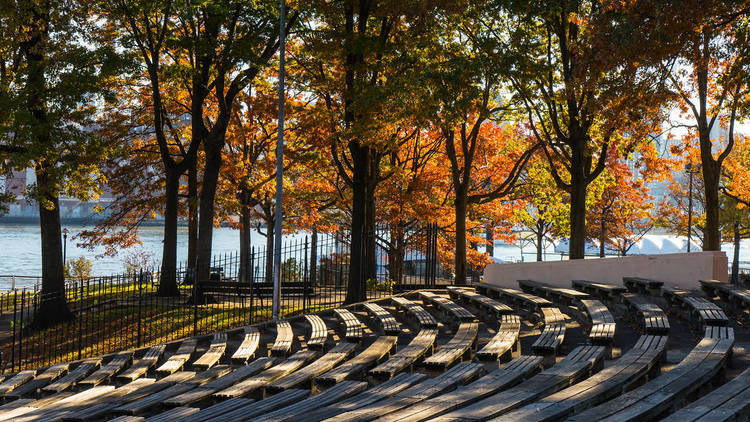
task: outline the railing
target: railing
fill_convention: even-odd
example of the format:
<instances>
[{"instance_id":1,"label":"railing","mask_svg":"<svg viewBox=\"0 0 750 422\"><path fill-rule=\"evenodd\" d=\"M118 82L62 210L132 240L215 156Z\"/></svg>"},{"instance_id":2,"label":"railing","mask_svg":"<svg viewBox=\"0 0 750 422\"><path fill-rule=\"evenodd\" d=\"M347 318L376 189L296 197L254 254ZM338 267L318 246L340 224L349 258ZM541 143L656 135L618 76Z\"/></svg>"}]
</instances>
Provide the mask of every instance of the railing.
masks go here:
<instances>
[{"instance_id":1,"label":"railing","mask_svg":"<svg viewBox=\"0 0 750 422\"><path fill-rule=\"evenodd\" d=\"M4 371L14 371L154 344L217 331L237 328L271 319L272 286L266 272L266 252L263 247L251 249L245 260L240 260L238 253L223 255L212 260L210 280L192 283L192 272L183 267L178 268L178 290L175 296L158 296L160 272L144 269L134 273L69 281L62 293L43 294L37 289L16 289L0 296L0 323L8 329L0 331L0 349ZM334 233L287 242L282 248L281 316L288 316L337 307L344 302L349 282L349 247L347 235ZM354 281L364 284L367 299L389 295L395 292L450 283L449 279L438 263L434 240L439 234L434 226L409 233L409 241L398 251L402 258L398 267L386 257L399 256L387 248L388 240L383 232L377 248L377 275L375 279ZM56 313L52 316L53 323L43 324L49 310Z\"/></svg>"}]
</instances>

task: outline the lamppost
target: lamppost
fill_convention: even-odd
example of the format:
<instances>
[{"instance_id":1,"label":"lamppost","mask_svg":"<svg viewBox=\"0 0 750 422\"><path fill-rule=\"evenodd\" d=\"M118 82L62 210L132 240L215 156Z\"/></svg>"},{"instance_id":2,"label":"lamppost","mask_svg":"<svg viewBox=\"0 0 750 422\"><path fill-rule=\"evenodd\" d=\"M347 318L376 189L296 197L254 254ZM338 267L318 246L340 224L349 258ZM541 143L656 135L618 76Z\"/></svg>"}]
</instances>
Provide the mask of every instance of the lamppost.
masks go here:
<instances>
[{"instance_id":1,"label":"lamppost","mask_svg":"<svg viewBox=\"0 0 750 422\"><path fill-rule=\"evenodd\" d=\"M693 165L694 164L690 163L685 164L685 169L688 173L688 253L690 253L690 239L693 232Z\"/></svg>"},{"instance_id":2,"label":"lamppost","mask_svg":"<svg viewBox=\"0 0 750 422\"><path fill-rule=\"evenodd\" d=\"M63 258L63 263L65 266L66 260L67 238L69 232L70 231L66 228L65 227L62 231L64 241Z\"/></svg>"}]
</instances>

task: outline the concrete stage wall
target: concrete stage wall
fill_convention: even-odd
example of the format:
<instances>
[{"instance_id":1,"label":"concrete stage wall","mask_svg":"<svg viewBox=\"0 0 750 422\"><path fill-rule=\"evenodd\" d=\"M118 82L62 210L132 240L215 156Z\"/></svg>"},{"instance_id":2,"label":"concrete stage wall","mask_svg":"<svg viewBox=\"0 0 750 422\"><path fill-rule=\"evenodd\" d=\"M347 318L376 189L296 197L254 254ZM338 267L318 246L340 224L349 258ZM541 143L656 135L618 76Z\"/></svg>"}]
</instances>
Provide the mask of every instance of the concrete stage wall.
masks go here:
<instances>
[{"instance_id":1,"label":"concrete stage wall","mask_svg":"<svg viewBox=\"0 0 750 422\"><path fill-rule=\"evenodd\" d=\"M728 275L728 260L724 252L694 252L688 253L653 255L636 255L632 256L563 261L553 261L497 264L490 264L485 268L484 281L498 286L518 288L518 279L530 279L561 287L571 287L571 280L576 279L605 282L622 285L622 277L627 276L643 277L663 281L668 285L688 289L699 288L699 279L712 279L727 281Z\"/></svg>"}]
</instances>

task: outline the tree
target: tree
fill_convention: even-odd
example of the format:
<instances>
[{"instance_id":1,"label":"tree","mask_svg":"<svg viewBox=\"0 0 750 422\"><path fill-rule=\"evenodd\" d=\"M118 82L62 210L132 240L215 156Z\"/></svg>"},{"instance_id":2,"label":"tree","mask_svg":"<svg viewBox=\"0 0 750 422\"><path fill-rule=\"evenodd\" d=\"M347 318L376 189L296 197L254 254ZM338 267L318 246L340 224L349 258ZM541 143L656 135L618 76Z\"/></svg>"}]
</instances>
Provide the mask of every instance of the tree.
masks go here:
<instances>
[{"instance_id":1,"label":"tree","mask_svg":"<svg viewBox=\"0 0 750 422\"><path fill-rule=\"evenodd\" d=\"M742 97L747 95L749 87L747 76L750 71L750 39L747 4L743 1L718 1L700 4L702 13L693 19L696 30L683 33L685 41L678 60L668 69L673 88L680 96L683 109L694 121L687 136L697 138L699 143L701 170L705 200L704 250L720 251L721 241L720 233L719 198L722 166L734 146L734 124ZM713 132L721 126L727 129L726 136L716 137Z\"/></svg>"},{"instance_id":2,"label":"tree","mask_svg":"<svg viewBox=\"0 0 750 422\"><path fill-rule=\"evenodd\" d=\"M507 12L485 17L497 35L494 50L511 62L508 73L513 89L522 103L534 137L543 144L542 150L548 159L550 171L557 185L570 195L570 259L581 259L584 255L586 235L586 200L588 187L604 170L608 153L615 138L627 135L627 142L635 144L649 140L649 133L657 133L663 116L660 107L668 96L663 88L663 75L652 67L670 50L671 37L662 35L680 29L676 24L663 18L675 10L676 5L666 1L657 5L647 1L609 2L559 0L551 2L511 2Z\"/></svg>"},{"instance_id":3,"label":"tree","mask_svg":"<svg viewBox=\"0 0 750 422\"><path fill-rule=\"evenodd\" d=\"M414 69L422 52L419 46L435 5L416 5L412 3L360 0L343 2L316 1L312 2L312 13L305 16L299 34L303 46L297 61L303 70L304 86L314 97L315 109L321 128L311 138L330 151L337 175L351 192L351 256L346 304L365 300L366 280L376 278L375 234L375 194L378 183L382 180L381 161L406 139L415 135L411 109L415 102L408 100L417 87Z\"/></svg>"},{"instance_id":4,"label":"tree","mask_svg":"<svg viewBox=\"0 0 750 422\"><path fill-rule=\"evenodd\" d=\"M2 116L0 138L6 156L0 161L5 168L34 168L36 182L26 194L39 204L42 259L42 303L35 316L35 324L45 327L72 316L66 305L59 203L58 197L63 194L85 200L96 197L100 191L98 164L107 153L95 131L97 111L111 99L109 83L120 67L121 62L111 47L105 44L100 30L87 19L89 11L85 5L56 1L4 2L0 23L4 35L14 33L14 37L0 43L4 55L0 57L2 81Z\"/></svg>"}]
</instances>

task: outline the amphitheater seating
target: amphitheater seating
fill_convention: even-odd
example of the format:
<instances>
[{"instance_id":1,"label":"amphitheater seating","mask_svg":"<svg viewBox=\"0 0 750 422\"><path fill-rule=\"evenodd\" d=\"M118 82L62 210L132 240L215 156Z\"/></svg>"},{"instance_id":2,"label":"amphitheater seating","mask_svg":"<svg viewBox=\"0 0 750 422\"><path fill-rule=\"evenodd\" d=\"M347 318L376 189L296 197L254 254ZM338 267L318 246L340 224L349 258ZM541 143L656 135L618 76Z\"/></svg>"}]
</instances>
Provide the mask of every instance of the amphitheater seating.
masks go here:
<instances>
[{"instance_id":1,"label":"amphitheater seating","mask_svg":"<svg viewBox=\"0 0 750 422\"><path fill-rule=\"evenodd\" d=\"M376 321L381 333L386 336L397 336L401 333L401 329L395 318L381 306L375 303L366 303L362 305L368 313Z\"/></svg>"},{"instance_id":2,"label":"amphitheater seating","mask_svg":"<svg viewBox=\"0 0 750 422\"><path fill-rule=\"evenodd\" d=\"M581 300L581 303L585 309L591 323L591 328L589 334L589 341L593 344L607 346L611 346L614 340L616 325L615 321L612 315L604 304L597 300Z\"/></svg>"},{"instance_id":3,"label":"amphitheater seating","mask_svg":"<svg viewBox=\"0 0 750 422\"><path fill-rule=\"evenodd\" d=\"M332 348L325 354L315 361L304 367L280 378L270 383L266 388L267 391L276 392L300 386L311 382L314 377L328 371L341 362L348 358L356 350L356 344L352 343L343 342Z\"/></svg>"},{"instance_id":4,"label":"amphitheater seating","mask_svg":"<svg viewBox=\"0 0 750 422\"><path fill-rule=\"evenodd\" d=\"M305 315L305 318L311 327L310 337L308 337L307 346L312 349L323 349L328 338L328 330L326 324L320 316L316 315Z\"/></svg>"},{"instance_id":5,"label":"amphitheater seating","mask_svg":"<svg viewBox=\"0 0 750 422\"><path fill-rule=\"evenodd\" d=\"M124 369L127 364L132 361L133 351L126 351L117 354L110 359L108 363L102 366L97 370L86 378L81 381L77 384L89 387L93 387L107 381L120 371Z\"/></svg>"},{"instance_id":6,"label":"amphitheater seating","mask_svg":"<svg viewBox=\"0 0 750 422\"><path fill-rule=\"evenodd\" d=\"M409 406L379 419L383 421L418 421L430 419L455 409L471 404L514 385L537 372L541 369L541 357L521 356L467 385L459 387L451 392L437 396Z\"/></svg>"},{"instance_id":7,"label":"amphitheater seating","mask_svg":"<svg viewBox=\"0 0 750 422\"><path fill-rule=\"evenodd\" d=\"M167 375L175 372L181 369L185 365L192 355L196 348L197 344L197 339L189 339L182 342L176 352L168 358L168 360L156 369L156 372L163 375Z\"/></svg>"},{"instance_id":8,"label":"amphitheater seating","mask_svg":"<svg viewBox=\"0 0 750 422\"><path fill-rule=\"evenodd\" d=\"M503 414L528 403L537 398L564 388L588 375L599 366L604 353L604 348L599 346L578 346L561 361L550 368L535 375L514 387L489 396L470 405L449 412L434 419L436 421L466 421L485 420Z\"/></svg>"},{"instance_id":9,"label":"amphitheater seating","mask_svg":"<svg viewBox=\"0 0 750 422\"><path fill-rule=\"evenodd\" d=\"M608 301L617 301L621 294L627 292L627 288L610 284L581 280L573 280L572 283L573 287L578 290L589 294L600 299Z\"/></svg>"},{"instance_id":10,"label":"amphitheater seating","mask_svg":"<svg viewBox=\"0 0 750 422\"><path fill-rule=\"evenodd\" d=\"M363 332L361 323L357 317L352 312L347 309L337 308L334 312L341 324L343 329L343 337L347 341L358 342L362 340Z\"/></svg>"},{"instance_id":11,"label":"amphitheater seating","mask_svg":"<svg viewBox=\"0 0 750 422\"><path fill-rule=\"evenodd\" d=\"M607 402L573 416L569 420L573 421L634 420L643 420L647 418L653 418L668 410L682 398L709 382L722 368L727 363L734 341L733 329L725 327L707 327L704 337L692 351L675 367L668 372L657 377L637 388L621 395Z\"/></svg>"},{"instance_id":12,"label":"amphitheater seating","mask_svg":"<svg viewBox=\"0 0 750 422\"><path fill-rule=\"evenodd\" d=\"M717 297L731 306L732 310L737 314L744 316L747 310L750 309L750 289L740 286L714 280L701 280L700 282L702 288L710 298Z\"/></svg>"},{"instance_id":13,"label":"amphitheater seating","mask_svg":"<svg viewBox=\"0 0 750 422\"><path fill-rule=\"evenodd\" d=\"M217 392L212 395L216 398L225 398L242 397L263 388L270 383L291 373L299 368L317 356L317 352L309 350L303 350L297 352L282 362L265 370L258 374Z\"/></svg>"},{"instance_id":14,"label":"amphitheater seating","mask_svg":"<svg viewBox=\"0 0 750 422\"><path fill-rule=\"evenodd\" d=\"M291 325L287 320L279 320L276 324L276 338L270 350L270 354L273 356L285 356L290 352L293 339L293 333Z\"/></svg>"},{"instance_id":15,"label":"amphitheater seating","mask_svg":"<svg viewBox=\"0 0 750 422\"><path fill-rule=\"evenodd\" d=\"M9 391L3 395L7 398L19 398L25 395L36 393L40 389L46 386L59 377L67 372L70 365L67 363L60 363L51 366L38 375L32 380L28 381Z\"/></svg>"},{"instance_id":16,"label":"amphitheater seating","mask_svg":"<svg viewBox=\"0 0 750 422\"><path fill-rule=\"evenodd\" d=\"M432 315L419 305L414 302L403 297L397 297L399 296L391 298L397 309L404 311L422 328L437 328L437 322Z\"/></svg>"},{"instance_id":17,"label":"amphitheater seating","mask_svg":"<svg viewBox=\"0 0 750 422\"><path fill-rule=\"evenodd\" d=\"M532 349L534 353L544 356L553 356L557 354L564 339L565 331L565 317L557 308L551 307L545 307L541 309L544 318L544 328L541 334L532 345Z\"/></svg>"},{"instance_id":18,"label":"amphitheater seating","mask_svg":"<svg viewBox=\"0 0 750 422\"><path fill-rule=\"evenodd\" d=\"M494 336L476 353L476 357L481 360L502 360L507 361L506 357L510 357L520 351L518 341L520 331L521 323L519 316L515 315L502 315L502 320L500 328Z\"/></svg>"},{"instance_id":19,"label":"amphitheater seating","mask_svg":"<svg viewBox=\"0 0 750 422\"><path fill-rule=\"evenodd\" d=\"M730 381L706 395L678 410L663 420L665 422L688 422L699 421L703 422L747 419L750 414L750 369L748 369Z\"/></svg>"},{"instance_id":20,"label":"amphitheater seating","mask_svg":"<svg viewBox=\"0 0 750 422\"><path fill-rule=\"evenodd\" d=\"M391 351L396 346L397 340L397 336L380 336L369 347L357 354L357 356L347 361L341 365L322 374L315 377L315 383L320 385L327 386L333 385L342 381L345 379L354 377L364 373Z\"/></svg>"},{"instance_id":21,"label":"amphitheater seating","mask_svg":"<svg viewBox=\"0 0 750 422\"><path fill-rule=\"evenodd\" d=\"M350 421L356 421L360 422L372 420L385 415L451 390L479 376L483 371L482 366L475 363L462 363L441 374L405 389L389 397L364 407L337 415L329 420L339 422Z\"/></svg>"},{"instance_id":22,"label":"amphitheater seating","mask_svg":"<svg viewBox=\"0 0 750 422\"><path fill-rule=\"evenodd\" d=\"M256 356L255 355L260 343L260 334L257 328L253 327L246 327L244 330L244 336L240 345L231 357L232 362L236 364L244 364Z\"/></svg>"},{"instance_id":23,"label":"amphitheater seating","mask_svg":"<svg viewBox=\"0 0 750 422\"><path fill-rule=\"evenodd\" d=\"M638 315L642 316L638 320L643 332L647 334L668 334L670 326L668 318L664 311L656 305L643 300L637 295L627 293L622 295L623 301L631 315Z\"/></svg>"},{"instance_id":24,"label":"amphitheater seating","mask_svg":"<svg viewBox=\"0 0 750 422\"><path fill-rule=\"evenodd\" d=\"M704 337L676 366L660 374L659 365L666 355L669 320L649 295L648 282L631 284L638 294L609 292L611 304L590 297L604 295L598 287L590 292L574 294L536 282L520 282L525 291L495 287L457 288L416 292L311 316L295 317L294 324L281 320L270 333L253 328L230 331L108 356L11 374L0 385L5 401L0 403L0 421L178 421L372 421L477 421L481 420L524 421L654 420L666 416L669 421L744 419L750 411L750 370L716 388L732 355L734 331L698 311L707 304L718 307L695 293L664 287L666 299L702 332ZM587 314L591 327L587 343L576 345L567 355L557 358L565 332L566 316L551 301L567 312ZM615 320L610 310L633 319L642 333L633 346L626 326L618 333L617 346L624 349L622 355L603 363L613 342ZM545 319L541 335L522 340L533 347L520 356L520 335L530 335L521 308ZM328 336L325 318L333 316L341 323L340 336ZM728 287L707 282L709 296L722 296L714 290ZM479 343L478 362L463 362ZM399 312L391 314L384 304L388 299ZM364 326L353 311L367 312ZM272 356L255 357L261 347ZM567 341L580 337L577 331L570 332Z\"/></svg>"},{"instance_id":25,"label":"amphitheater seating","mask_svg":"<svg viewBox=\"0 0 750 422\"><path fill-rule=\"evenodd\" d=\"M672 306L686 310L690 315L692 321L696 324L702 326L708 326L712 325L719 326L727 326L729 321L723 310L717 305L704 298L697 295L691 292L665 286L662 289L663 295Z\"/></svg>"},{"instance_id":26,"label":"amphitheater seating","mask_svg":"<svg viewBox=\"0 0 750 422\"><path fill-rule=\"evenodd\" d=\"M116 377L122 382L132 381L144 375L151 367L155 366L161 356L166 348L166 344L159 344L151 347L147 350L140 359L135 360L131 366Z\"/></svg>"},{"instance_id":27,"label":"amphitheater seating","mask_svg":"<svg viewBox=\"0 0 750 422\"><path fill-rule=\"evenodd\" d=\"M498 320L504 315L513 313L513 309L509 306L500 302L498 302L486 296L477 293L474 288L462 287L449 287L447 290L450 296L455 300L461 303L469 305L470 304L476 306L482 313L486 313L486 316Z\"/></svg>"},{"instance_id":28,"label":"amphitheater seating","mask_svg":"<svg viewBox=\"0 0 750 422\"><path fill-rule=\"evenodd\" d=\"M225 352L227 345L227 336L225 332L216 332L214 335L208 350L204 354L193 363L193 367L203 370L207 370L217 364Z\"/></svg>"},{"instance_id":29,"label":"amphitheater seating","mask_svg":"<svg viewBox=\"0 0 750 422\"><path fill-rule=\"evenodd\" d=\"M661 281L637 277L623 277L623 283L628 290L633 293L656 296L659 296L664 283Z\"/></svg>"}]
</instances>

